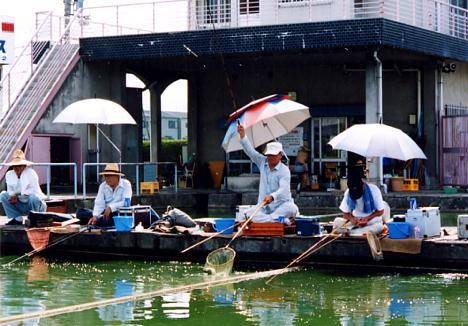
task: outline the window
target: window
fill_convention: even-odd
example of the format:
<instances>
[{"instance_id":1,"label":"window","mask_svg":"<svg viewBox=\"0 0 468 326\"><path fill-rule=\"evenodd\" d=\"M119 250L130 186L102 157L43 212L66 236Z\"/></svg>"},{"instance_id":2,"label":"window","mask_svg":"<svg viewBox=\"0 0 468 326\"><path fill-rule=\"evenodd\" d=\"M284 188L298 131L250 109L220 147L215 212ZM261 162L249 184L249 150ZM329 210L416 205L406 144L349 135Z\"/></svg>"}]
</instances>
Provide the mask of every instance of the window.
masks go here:
<instances>
[{"instance_id":1,"label":"window","mask_svg":"<svg viewBox=\"0 0 468 326\"><path fill-rule=\"evenodd\" d=\"M452 5L467 9L468 9L467 7L467 3L468 1L466 0L451 0L450 3Z\"/></svg>"},{"instance_id":2,"label":"window","mask_svg":"<svg viewBox=\"0 0 468 326\"><path fill-rule=\"evenodd\" d=\"M259 12L259 0L240 0L239 3L239 11L241 15L252 14L258 14Z\"/></svg>"},{"instance_id":3,"label":"window","mask_svg":"<svg viewBox=\"0 0 468 326\"><path fill-rule=\"evenodd\" d=\"M197 0L197 13L198 19L202 24L206 24L227 23L231 21L231 0Z\"/></svg>"},{"instance_id":4,"label":"window","mask_svg":"<svg viewBox=\"0 0 468 326\"><path fill-rule=\"evenodd\" d=\"M178 128L175 126L177 125L175 120L169 120L168 123L168 128L170 129L174 129Z\"/></svg>"}]
</instances>

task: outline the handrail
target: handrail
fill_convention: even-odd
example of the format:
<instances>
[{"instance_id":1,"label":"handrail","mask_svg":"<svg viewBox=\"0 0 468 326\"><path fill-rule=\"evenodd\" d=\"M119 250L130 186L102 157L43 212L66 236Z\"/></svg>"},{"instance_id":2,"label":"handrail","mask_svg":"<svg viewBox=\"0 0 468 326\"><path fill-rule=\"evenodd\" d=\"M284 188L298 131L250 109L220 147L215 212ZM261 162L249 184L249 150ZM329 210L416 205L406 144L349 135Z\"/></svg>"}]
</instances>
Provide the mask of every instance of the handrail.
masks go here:
<instances>
[{"instance_id":1,"label":"handrail","mask_svg":"<svg viewBox=\"0 0 468 326\"><path fill-rule=\"evenodd\" d=\"M144 162L142 163L117 163L121 166L135 166L135 170L136 196L140 195L139 186L139 166L152 165L174 165L174 187L176 194L178 191L178 187L177 183L178 179L177 164L176 162ZM83 163L82 170L82 177L83 197L85 200L86 196L86 171L88 166L104 166L109 163Z\"/></svg>"},{"instance_id":2,"label":"handrail","mask_svg":"<svg viewBox=\"0 0 468 326\"><path fill-rule=\"evenodd\" d=\"M46 180L46 189L47 199L51 198L50 197L51 171L51 167L54 166L73 166L74 182L74 197L77 198L77 163L73 162L68 162L66 163L33 163L32 166L45 166L47 167ZM9 163L0 163L0 166L9 166Z\"/></svg>"}]
</instances>

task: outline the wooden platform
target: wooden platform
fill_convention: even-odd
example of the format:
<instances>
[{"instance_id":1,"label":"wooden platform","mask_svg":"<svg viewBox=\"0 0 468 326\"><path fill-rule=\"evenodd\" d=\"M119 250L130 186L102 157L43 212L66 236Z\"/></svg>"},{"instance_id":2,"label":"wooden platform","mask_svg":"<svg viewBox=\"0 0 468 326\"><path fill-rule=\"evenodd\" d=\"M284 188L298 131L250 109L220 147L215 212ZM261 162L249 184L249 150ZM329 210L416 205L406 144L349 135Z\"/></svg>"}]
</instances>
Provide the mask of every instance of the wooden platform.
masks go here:
<instances>
[{"instance_id":1,"label":"wooden platform","mask_svg":"<svg viewBox=\"0 0 468 326\"><path fill-rule=\"evenodd\" d=\"M374 262L366 239L360 237L343 237L326 246L301 263L305 265L334 267L372 268L440 272L468 272L468 240L457 240L453 228L448 228L451 234L444 237L422 240L419 254L383 251L384 260ZM41 255L58 255L62 258L68 255L90 256L95 253L98 257L143 258L147 259L193 261L204 262L208 253L227 244L232 235L225 235L215 238L184 254L179 252L204 238L210 234L192 235L157 233L144 230L144 232L119 233L112 231L99 233L95 232L86 232L78 235L42 252ZM284 266L320 240L324 236L307 236L286 235L273 237L243 236L233 242L231 246L237 253L236 263L261 264ZM0 242L2 255L11 254L22 254L32 250L27 238L25 230L20 226L0 226ZM63 236L59 234L51 234L51 242Z\"/></svg>"}]
</instances>

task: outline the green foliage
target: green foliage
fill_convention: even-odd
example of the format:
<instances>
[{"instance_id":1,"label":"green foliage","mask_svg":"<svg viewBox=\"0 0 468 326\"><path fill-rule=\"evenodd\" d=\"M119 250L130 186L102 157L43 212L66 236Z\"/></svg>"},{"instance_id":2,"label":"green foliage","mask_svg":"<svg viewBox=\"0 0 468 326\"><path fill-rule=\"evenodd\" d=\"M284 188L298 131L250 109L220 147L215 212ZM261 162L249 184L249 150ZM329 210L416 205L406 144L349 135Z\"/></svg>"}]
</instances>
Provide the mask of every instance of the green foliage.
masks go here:
<instances>
[{"instance_id":1,"label":"green foliage","mask_svg":"<svg viewBox=\"0 0 468 326\"><path fill-rule=\"evenodd\" d=\"M182 146L187 145L187 139L180 140L162 139L161 144L161 148L159 161L170 162L180 162L180 158L182 154ZM150 141L143 141L143 161L150 161Z\"/></svg>"}]
</instances>

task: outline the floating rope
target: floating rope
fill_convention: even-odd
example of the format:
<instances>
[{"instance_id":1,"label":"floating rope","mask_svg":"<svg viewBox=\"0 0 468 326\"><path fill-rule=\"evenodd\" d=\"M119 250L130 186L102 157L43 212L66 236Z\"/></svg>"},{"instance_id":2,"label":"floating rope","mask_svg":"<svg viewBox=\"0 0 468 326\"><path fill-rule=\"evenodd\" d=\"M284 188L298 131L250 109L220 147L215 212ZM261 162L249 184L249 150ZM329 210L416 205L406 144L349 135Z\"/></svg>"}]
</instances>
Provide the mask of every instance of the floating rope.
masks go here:
<instances>
[{"instance_id":1,"label":"floating rope","mask_svg":"<svg viewBox=\"0 0 468 326\"><path fill-rule=\"evenodd\" d=\"M268 271L251 273L243 275L230 277L203 282L172 288L159 290L116 298L69 306L24 314L0 318L0 324L4 324L8 323L17 322L39 318L44 318L49 317L96 308L98 307L118 304L130 301L134 301L143 300L159 296L198 289L203 289L215 286L230 284L251 280L269 277L286 273L291 271L294 269L286 268L285 268Z\"/></svg>"}]
</instances>

